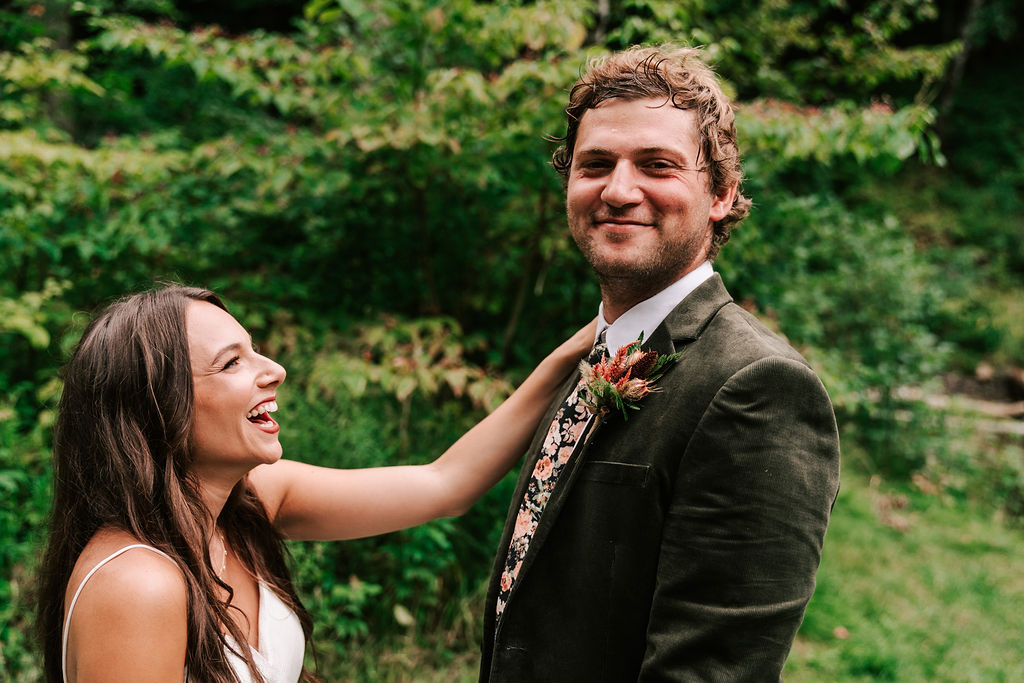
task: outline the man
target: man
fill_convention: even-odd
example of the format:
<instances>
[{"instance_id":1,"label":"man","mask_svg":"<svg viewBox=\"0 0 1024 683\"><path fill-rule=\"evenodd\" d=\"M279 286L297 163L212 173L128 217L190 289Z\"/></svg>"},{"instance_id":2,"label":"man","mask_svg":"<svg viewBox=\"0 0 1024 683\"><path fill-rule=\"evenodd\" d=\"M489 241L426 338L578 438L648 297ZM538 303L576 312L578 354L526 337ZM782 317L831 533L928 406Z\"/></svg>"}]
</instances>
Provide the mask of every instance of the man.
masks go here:
<instances>
[{"instance_id":1,"label":"man","mask_svg":"<svg viewBox=\"0 0 1024 683\"><path fill-rule=\"evenodd\" d=\"M627 420L616 406L595 420L579 397L579 374L567 383L564 404L553 406L534 440L518 484L496 559L486 603L481 681L777 681L812 591L830 511L838 491L839 443L832 407L822 383L795 350L733 302L710 263L751 204L738 190L741 174L732 107L694 49L635 48L590 65L570 94L567 135L553 162L566 181L568 222L573 238L597 274L602 295L598 328L610 354L643 335L643 348L675 359Z\"/></svg>"}]
</instances>

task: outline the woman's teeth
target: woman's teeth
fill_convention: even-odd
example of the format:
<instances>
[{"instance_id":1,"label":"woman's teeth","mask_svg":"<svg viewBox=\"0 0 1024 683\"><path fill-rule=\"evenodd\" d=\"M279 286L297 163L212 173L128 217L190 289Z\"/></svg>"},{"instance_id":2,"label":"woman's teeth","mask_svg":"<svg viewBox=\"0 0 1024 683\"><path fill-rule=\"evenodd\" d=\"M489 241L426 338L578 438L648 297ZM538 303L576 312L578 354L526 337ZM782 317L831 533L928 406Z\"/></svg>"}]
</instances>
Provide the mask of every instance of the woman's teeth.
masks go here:
<instances>
[{"instance_id":1,"label":"woman's teeth","mask_svg":"<svg viewBox=\"0 0 1024 683\"><path fill-rule=\"evenodd\" d=\"M252 410L247 415L247 419L253 419L265 414L274 412L278 410L278 404L274 400L261 404Z\"/></svg>"}]
</instances>

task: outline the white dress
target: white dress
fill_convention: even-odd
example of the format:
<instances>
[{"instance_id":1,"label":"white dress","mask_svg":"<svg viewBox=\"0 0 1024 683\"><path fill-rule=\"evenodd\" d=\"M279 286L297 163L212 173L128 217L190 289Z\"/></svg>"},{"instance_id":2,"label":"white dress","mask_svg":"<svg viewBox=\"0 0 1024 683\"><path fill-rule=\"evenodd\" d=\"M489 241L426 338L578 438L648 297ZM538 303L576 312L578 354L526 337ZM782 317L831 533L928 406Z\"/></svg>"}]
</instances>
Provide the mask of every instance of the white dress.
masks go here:
<instances>
[{"instance_id":1,"label":"white dress","mask_svg":"<svg viewBox=\"0 0 1024 683\"><path fill-rule=\"evenodd\" d=\"M266 683L296 683L300 677L305 647L304 636L297 615L264 583L259 581L258 629L259 633L259 647L251 649L257 667ZM66 663L68 633L73 610L84 586L97 570L126 551L136 548L146 549L161 555L174 562L167 554L151 546L140 544L134 544L123 547L97 563L87 574L77 589L71 601L64 623L62 643L62 678L67 682ZM229 663L242 683L255 683L243 659L226 647ZM236 643L229 634L226 638L233 647ZM189 681L187 671L185 681Z\"/></svg>"}]
</instances>

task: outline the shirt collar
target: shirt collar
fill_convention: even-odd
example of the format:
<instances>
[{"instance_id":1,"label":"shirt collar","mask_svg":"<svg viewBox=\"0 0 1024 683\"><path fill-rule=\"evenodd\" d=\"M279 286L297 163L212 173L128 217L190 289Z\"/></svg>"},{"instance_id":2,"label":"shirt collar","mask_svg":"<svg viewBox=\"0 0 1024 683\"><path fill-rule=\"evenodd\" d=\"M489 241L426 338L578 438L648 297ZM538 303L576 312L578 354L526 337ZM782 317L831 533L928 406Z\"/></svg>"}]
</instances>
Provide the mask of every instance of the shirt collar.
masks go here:
<instances>
[{"instance_id":1,"label":"shirt collar","mask_svg":"<svg viewBox=\"0 0 1024 683\"><path fill-rule=\"evenodd\" d=\"M642 331L645 339L649 339L653 332L679 303L701 284L712 276L714 271L710 262L706 261L657 294L635 305L623 314L611 326L606 322L603 312L603 303L599 306L597 338L603 330L607 329L606 340L609 355L614 355L622 345L626 345L638 339Z\"/></svg>"}]
</instances>

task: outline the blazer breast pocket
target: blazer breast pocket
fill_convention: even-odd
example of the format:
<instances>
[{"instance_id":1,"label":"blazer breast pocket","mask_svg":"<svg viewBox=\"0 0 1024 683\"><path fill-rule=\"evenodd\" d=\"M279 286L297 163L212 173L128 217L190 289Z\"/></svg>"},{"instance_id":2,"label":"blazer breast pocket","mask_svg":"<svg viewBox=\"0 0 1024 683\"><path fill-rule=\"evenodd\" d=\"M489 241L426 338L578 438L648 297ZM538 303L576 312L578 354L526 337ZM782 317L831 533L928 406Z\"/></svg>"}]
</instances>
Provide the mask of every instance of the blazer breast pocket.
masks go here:
<instances>
[{"instance_id":1,"label":"blazer breast pocket","mask_svg":"<svg viewBox=\"0 0 1024 683\"><path fill-rule=\"evenodd\" d=\"M592 461L584 464L580 476L583 480L621 486L629 486L643 488L647 487L650 477L651 466L647 464L640 464L603 461Z\"/></svg>"}]
</instances>

